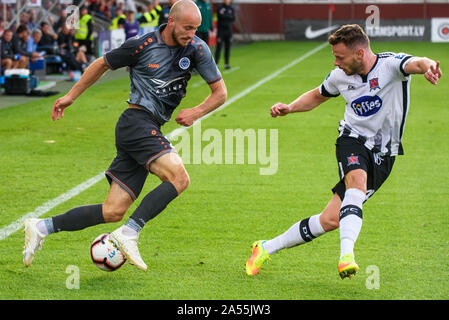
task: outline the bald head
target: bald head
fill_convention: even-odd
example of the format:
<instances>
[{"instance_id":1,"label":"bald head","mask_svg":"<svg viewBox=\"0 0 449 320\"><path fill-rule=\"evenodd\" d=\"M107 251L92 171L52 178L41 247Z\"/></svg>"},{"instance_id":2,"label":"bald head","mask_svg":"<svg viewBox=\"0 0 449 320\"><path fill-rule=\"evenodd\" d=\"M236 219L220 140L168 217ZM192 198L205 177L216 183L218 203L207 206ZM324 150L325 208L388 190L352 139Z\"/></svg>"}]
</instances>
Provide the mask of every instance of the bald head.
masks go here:
<instances>
[{"instance_id":1,"label":"bald head","mask_svg":"<svg viewBox=\"0 0 449 320\"><path fill-rule=\"evenodd\" d=\"M185 16L189 16L192 18L199 18L201 21L201 14L198 7L197 6L192 0L180 0L175 2L171 8L169 15L169 17L173 17L173 18L177 19L181 18Z\"/></svg>"},{"instance_id":2,"label":"bald head","mask_svg":"<svg viewBox=\"0 0 449 320\"><path fill-rule=\"evenodd\" d=\"M177 45L185 47L193 38L197 29L201 23L201 14L196 4L191 0L178 0L171 8L168 20L167 25L162 32L163 40L169 45Z\"/></svg>"}]
</instances>

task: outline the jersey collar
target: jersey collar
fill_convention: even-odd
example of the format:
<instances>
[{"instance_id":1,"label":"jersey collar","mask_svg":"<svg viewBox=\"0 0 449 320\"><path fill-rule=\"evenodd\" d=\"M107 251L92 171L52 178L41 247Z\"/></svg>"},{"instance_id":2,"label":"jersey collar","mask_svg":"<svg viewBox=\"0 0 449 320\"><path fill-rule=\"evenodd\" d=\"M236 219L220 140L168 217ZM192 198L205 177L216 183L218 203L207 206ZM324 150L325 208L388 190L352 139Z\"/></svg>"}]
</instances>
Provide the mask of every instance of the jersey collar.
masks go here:
<instances>
[{"instance_id":1,"label":"jersey collar","mask_svg":"<svg viewBox=\"0 0 449 320\"><path fill-rule=\"evenodd\" d=\"M360 76L362 79L363 83L366 83L368 78L369 73L375 68L377 64L379 59L379 55L377 53L376 56L376 60L374 64L367 74L365 75L360 75Z\"/></svg>"},{"instance_id":2,"label":"jersey collar","mask_svg":"<svg viewBox=\"0 0 449 320\"><path fill-rule=\"evenodd\" d=\"M165 43L162 38L161 32L164 30L167 25L168 24L161 24L156 32L156 39L157 37L158 44L165 44Z\"/></svg>"}]
</instances>

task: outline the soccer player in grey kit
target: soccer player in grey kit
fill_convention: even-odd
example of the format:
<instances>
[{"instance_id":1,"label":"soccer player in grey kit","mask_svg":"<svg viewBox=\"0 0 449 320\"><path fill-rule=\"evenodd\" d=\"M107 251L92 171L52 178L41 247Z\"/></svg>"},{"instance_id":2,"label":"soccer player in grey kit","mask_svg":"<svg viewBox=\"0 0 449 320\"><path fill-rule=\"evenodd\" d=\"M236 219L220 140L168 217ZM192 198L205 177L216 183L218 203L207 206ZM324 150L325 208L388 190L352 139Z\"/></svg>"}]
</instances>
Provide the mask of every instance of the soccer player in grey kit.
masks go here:
<instances>
[{"instance_id":1,"label":"soccer player in grey kit","mask_svg":"<svg viewBox=\"0 0 449 320\"><path fill-rule=\"evenodd\" d=\"M167 24L161 26L160 30L127 40L122 46L107 53L95 61L66 95L56 100L52 110L53 121L62 118L65 108L69 107L82 93L99 79L104 72L127 66L130 74L131 90L128 101L129 106L121 115L115 128L117 155L105 173L110 185L109 193L103 203L83 206L72 209L65 213L46 219L29 219L25 221L25 246L23 252L23 264L28 267L32 263L36 250L41 248L44 238L54 232L79 230L102 223L121 221L131 205L138 197L149 173L156 175L161 181L160 185L146 195L125 224L111 233L110 238L135 266L145 271L147 267L140 255L137 244L139 233L146 223L157 215L189 185L189 177L179 156L160 130L161 125L170 120L172 113L185 95L192 68L196 69L210 87L211 93L202 103L193 108L181 110L175 120L179 125L190 126L198 119L217 108L225 102L227 95L226 87L207 45L194 34L201 22L201 15L195 3L190 0L180 0L173 5Z\"/></svg>"}]
</instances>

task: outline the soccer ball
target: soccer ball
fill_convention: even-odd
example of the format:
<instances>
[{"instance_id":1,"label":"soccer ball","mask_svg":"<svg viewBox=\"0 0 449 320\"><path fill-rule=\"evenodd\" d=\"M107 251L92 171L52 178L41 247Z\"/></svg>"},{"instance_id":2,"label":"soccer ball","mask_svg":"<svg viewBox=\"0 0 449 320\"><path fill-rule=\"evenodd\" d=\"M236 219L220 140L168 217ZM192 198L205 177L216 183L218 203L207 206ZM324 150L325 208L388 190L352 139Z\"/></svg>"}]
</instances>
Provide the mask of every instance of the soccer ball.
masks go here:
<instances>
[{"instance_id":1,"label":"soccer ball","mask_svg":"<svg viewBox=\"0 0 449 320\"><path fill-rule=\"evenodd\" d=\"M110 272L118 269L126 262L126 258L124 254L117 248L115 246L109 238L110 234L109 233L105 233L100 235L92 242L90 250L92 260L95 265L101 270Z\"/></svg>"}]
</instances>

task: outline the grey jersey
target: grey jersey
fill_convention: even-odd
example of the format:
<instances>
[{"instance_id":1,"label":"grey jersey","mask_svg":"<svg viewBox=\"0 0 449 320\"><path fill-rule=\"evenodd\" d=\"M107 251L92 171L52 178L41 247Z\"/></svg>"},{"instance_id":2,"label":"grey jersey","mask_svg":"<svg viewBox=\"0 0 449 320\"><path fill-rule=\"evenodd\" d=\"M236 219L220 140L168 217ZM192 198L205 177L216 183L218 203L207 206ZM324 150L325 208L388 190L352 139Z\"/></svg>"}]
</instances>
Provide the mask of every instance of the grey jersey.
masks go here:
<instances>
[{"instance_id":1,"label":"grey jersey","mask_svg":"<svg viewBox=\"0 0 449 320\"><path fill-rule=\"evenodd\" d=\"M129 66L130 82L130 92L128 103L138 105L145 108L154 115L161 125L169 120L174 110L185 96L188 81L191 76L191 72L194 67L209 85L223 79L215 63L209 48L206 43L196 36L186 47L165 45L161 36L161 32L166 26L162 25L158 31L129 39L118 48L104 54L104 61L109 68L114 69Z\"/></svg>"}]
</instances>

